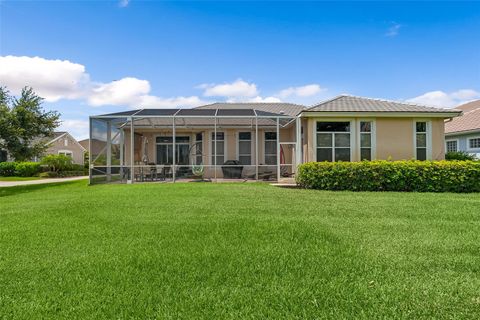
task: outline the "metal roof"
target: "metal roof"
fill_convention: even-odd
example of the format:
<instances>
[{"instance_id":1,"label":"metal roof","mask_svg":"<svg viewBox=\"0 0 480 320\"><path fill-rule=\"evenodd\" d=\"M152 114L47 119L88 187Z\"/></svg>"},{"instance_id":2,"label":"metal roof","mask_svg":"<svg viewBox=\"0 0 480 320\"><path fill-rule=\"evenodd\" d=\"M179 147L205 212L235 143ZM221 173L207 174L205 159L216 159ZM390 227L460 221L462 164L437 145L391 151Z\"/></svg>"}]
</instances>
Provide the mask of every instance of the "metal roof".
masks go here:
<instances>
[{"instance_id":1,"label":"metal roof","mask_svg":"<svg viewBox=\"0 0 480 320\"><path fill-rule=\"evenodd\" d=\"M306 109L306 107L301 105L291 103L275 102L270 103L264 102L256 102L234 103L227 103L220 102L201 106L194 108L196 109L217 109L221 110L230 109L253 109L259 111L266 112L274 114L282 114L292 116L296 116L302 111Z\"/></svg>"},{"instance_id":2,"label":"metal roof","mask_svg":"<svg viewBox=\"0 0 480 320\"><path fill-rule=\"evenodd\" d=\"M425 113L450 113L458 115L461 111L450 109L445 109L423 106L415 104L378 99L369 98L346 95L341 95L331 99L320 103L305 110L305 112L402 112Z\"/></svg>"}]
</instances>

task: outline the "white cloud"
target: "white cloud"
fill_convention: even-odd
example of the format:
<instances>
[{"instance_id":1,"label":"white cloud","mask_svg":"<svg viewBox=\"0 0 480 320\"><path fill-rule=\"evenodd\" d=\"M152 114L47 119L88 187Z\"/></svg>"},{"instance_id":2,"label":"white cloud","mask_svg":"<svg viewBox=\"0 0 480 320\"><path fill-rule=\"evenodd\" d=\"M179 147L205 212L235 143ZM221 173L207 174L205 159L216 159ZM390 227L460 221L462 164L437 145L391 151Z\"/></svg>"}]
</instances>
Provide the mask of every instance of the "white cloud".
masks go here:
<instances>
[{"instance_id":1,"label":"white cloud","mask_svg":"<svg viewBox=\"0 0 480 320\"><path fill-rule=\"evenodd\" d=\"M119 106L128 106L134 108L159 108L192 107L207 103L196 96L184 97L172 97L164 98L150 95L151 87L149 81L131 77L127 77L107 83L93 82L83 65L65 60L50 60L38 57L26 57L6 56L0 58L0 85L5 86L14 94L18 95L24 86L31 86L38 95L44 98L48 102L56 102L62 99L77 100L86 100L89 105L94 106L114 105Z\"/></svg>"},{"instance_id":2,"label":"white cloud","mask_svg":"<svg viewBox=\"0 0 480 320\"><path fill-rule=\"evenodd\" d=\"M394 37L398 35L401 27L402 27L402 25L397 23L393 22L391 26L388 29L385 35L388 37Z\"/></svg>"},{"instance_id":3,"label":"white cloud","mask_svg":"<svg viewBox=\"0 0 480 320\"><path fill-rule=\"evenodd\" d=\"M256 84L246 82L241 79L237 79L237 80L231 83L215 84L203 84L197 87L198 88L205 89L203 95L207 97L219 97L238 98L253 97L258 95L259 93L257 89Z\"/></svg>"},{"instance_id":4,"label":"white cloud","mask_svg":"<svg viewBox=\"0 0 480 320\"><path fill-rule=\"evenodd\" d=\"M119 2L119 6L123 8L128 6L130 1L131 0L120 0Z\"/></svg>"},{"instance_id":5,"label":"white cloud","mask_svg":"<svg viewBox=\"0 0 480 320\"><path fill-rule=\"evenodd\" d=\"M58 129L58 131L66 131L68 132L78 140L88 139L89 135L89 122L84 120L70 119L65 119L67 120L62 120L62 122Z\"/></svg>"},{"instance_id":6,"label":"white cloud","mask_svg":"<svg viewBox=\"0 0 480 320\"><path fill-rule=\"evenodd\" d=\"M271 103L276 102L281 102L282 100L276 97L271 96L267 97L264 98L260 96L256 96L256 97L250 99L246 102L267 102Z\"/></svg>"},{"instance_id":7,"label":"white cloud","mask_svg":"<svg viewBox=\"0 0 480 320\"><path fill-rule=\"evenodd\" d=\"M480 92L476 91L472 89L462 89L454 92L448 93L439 90L435 91L428 92L417 97L409 99L406 101L420 104L441 107L448 107L446 108L454 107L472 100L480 99Z\"/></svg>"},{"instance_id":8,"label":"white cloud","mask_svg":"<svg viewBox=\"0 0 480 320\"><path fill-rule=\"evenodd\" d=\"M6 86L13 94L19 94L24 86L30 86L35 89L36 93L43 97L49 102L54 102L63 99L76 99L83 95L88 88L90 80L83 65L71 62L67 60L48 60L40 57L12 56L0 56L0 84Z\"/></svg>"},{"instance_id":9,"label":"white cloud","mask_svg":"<svg viewBox=\"0 0 480 320\"><path fill-rule=\"evenodd\" d=\"M281 90L278 95L283 98L286 98L291 96L304 97L310 97L318 94L326 89L320 87L320 85L316 84L310 84L308 85L295 87L291 87Z\"/></svg>"}]
</instances>

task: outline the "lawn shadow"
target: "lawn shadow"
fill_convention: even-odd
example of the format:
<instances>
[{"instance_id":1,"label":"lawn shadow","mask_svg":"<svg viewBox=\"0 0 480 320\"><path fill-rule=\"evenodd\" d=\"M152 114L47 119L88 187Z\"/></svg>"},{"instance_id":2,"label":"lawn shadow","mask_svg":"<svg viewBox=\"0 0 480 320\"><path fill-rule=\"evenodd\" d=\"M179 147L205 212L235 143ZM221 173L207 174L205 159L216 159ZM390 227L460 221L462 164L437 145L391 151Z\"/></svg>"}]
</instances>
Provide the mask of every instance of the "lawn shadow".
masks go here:
<instances>
[{"instance_id":1,"label":"lawn shadow","mask_svg":"<svg viewBox=\"0 0 480 320\"><path fill-rule=\"evenodd\" d=\"M70 181L50 183L36 184L17 186L5 187L1 187L0 190L0 198L4 197L11 196L37 191L48 188L73 184L84 180L73 180L75 181Z\"/></svg>"}]
</instances>

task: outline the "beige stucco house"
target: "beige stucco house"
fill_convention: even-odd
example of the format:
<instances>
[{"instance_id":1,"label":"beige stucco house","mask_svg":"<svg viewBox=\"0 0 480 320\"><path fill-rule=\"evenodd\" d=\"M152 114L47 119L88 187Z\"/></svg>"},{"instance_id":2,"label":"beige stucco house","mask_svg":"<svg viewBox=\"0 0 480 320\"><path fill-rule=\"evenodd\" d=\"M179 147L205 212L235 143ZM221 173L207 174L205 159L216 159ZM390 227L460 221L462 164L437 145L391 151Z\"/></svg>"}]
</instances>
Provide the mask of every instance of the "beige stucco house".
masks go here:
<instances>
[{"instance_id":1,"label":"beige stucco house","mask_svg":"<svg viewBox=\"0 0 480 320\"><path fill-rule=\"evenodd\" d=\"M355 161L381 159L390 160L444 160L444 120L459 116L462 111L429 107L392 101L342 95L310 107L287 103L217 103L190 109L142 109L90 117L90 139L97 142L97 151L91 153L91 182L116 179L123 182L188 179L200 176L213 179L280 179L294 177L298 164L311 161Z\"/></svg>"},{"instance_id":2,"label":"beige stucco house","mask_svg":"<svg viewBox=\"0 0 480 320\"><path fill-rule=\"evenodd\" d=\"M68 156L72 158L73 163L78 164L84 164L84 154L86 150L76 139L67 132L55 132L53 136L46 144L48 148L44 154L52 154L57 155L62 154Z\"/></svg>"}]
</instances>

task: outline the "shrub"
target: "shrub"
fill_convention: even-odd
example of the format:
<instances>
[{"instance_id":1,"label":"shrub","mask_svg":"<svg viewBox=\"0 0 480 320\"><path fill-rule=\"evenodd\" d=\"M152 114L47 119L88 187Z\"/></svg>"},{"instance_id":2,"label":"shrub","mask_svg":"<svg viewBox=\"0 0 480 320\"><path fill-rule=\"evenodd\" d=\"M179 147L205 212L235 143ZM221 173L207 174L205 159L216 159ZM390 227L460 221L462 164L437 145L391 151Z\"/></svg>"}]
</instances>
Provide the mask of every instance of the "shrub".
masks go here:
<instances>
[{"instance_id":1,"label":"shrub","mask_svg":"<svg viewBox=\"0 0 480 320\"><path fill-rule=\"evenodd\" d=\"M361 162L316 162L306 163L299 166L297 177L297 183L304 188L327 190L376 191L405 191L428 192L480 192L480 163L471 161L365 161Z\"/></svg>"},{"instance_id":2,"label":"shrub","mask_svg":"<svg viewBox=\"0 0 480 320\"><path fill-rule=\"evenodd\" d=\"M56 172L50 171L46 171L48 172L43 172L39 174L40 177L51 178L55 178L59 176L60 175Z\"/></svg>"},{"instance_id":3,"label":"shrub","mask_svg":"<svg viewBox=\"0 0 480 320\"><path fill-rule=\"evenodd\" d=\"M17 176L24 177L29 177L36 176L40 171L41 170L40 163L34 162L20 162L16 163L15 171L15 175Z\"/></svg>"},{"instance_id":4,"label":"shrub","mask_svg":"<svg viewBox=\"0 0 480 320\"><path fill-rule=\"evenodd\" d=\"M0 176L6 176L4 177L13 176L15 175L16 162L1 162L0 165Z\"/></svg>"},{"instance_id":5,"label":"shrub","mask_svg":"<svg viewBox=\"0 0 480 320\"><path fill-rule=\"evenodd\" d=\"M42 160L42 164L47 165L50 169L50 171L57 172L66 171L71 169L72 167L72 160L70 157L63 155L46 155Z\"/></svg>"},{"instance_id":6,"label":"shrub","mask_svg":"<svg viewBox=\"0 0 480 320\"><path fill-rule=\"evenodd\" d=\"M460 151L456 151L458 152L447 152L445 155L445 159L448 160L459 160L463 161L470 160L475 160L475 156L470 154L466 152Z\"/></svg>"}]
</instances>

